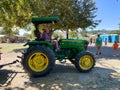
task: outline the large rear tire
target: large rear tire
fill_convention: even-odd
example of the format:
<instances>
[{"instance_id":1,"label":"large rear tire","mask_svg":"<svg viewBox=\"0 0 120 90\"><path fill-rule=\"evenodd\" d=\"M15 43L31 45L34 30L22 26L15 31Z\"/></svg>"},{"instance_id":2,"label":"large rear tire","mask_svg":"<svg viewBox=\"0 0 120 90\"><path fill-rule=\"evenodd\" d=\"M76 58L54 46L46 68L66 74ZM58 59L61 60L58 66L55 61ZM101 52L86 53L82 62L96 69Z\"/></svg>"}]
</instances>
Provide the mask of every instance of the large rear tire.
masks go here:
<instances>
[{"instance_id":1,"label":"large rear tire","mask_svg":"<svg viewBox=\"0 0 120 90\"><path fill-rule=\"evenodd\" d=\"M76 69L80 72L88 72L93 68L95 64L95 60L93 56L90 52L84 51L85 52L81 52L76 55L75 61L75 65Z\"/></svg>"},{"instance_id":2,"label":"large rear tire","mask_svg":"<svg viewBox=\"0 0 120 90\"><path fill-rule=\"evenodd\" d=\"M24 53L22 61L23 68L24 66L25 71L27 71L30 76L37 77L44 76L48 74L53 67L55 63L55 57L53 51L49 48L45 46L35 45L37 46L31 46L30 48L26 49L28 50Z\"/></svg>"}]
</instances>

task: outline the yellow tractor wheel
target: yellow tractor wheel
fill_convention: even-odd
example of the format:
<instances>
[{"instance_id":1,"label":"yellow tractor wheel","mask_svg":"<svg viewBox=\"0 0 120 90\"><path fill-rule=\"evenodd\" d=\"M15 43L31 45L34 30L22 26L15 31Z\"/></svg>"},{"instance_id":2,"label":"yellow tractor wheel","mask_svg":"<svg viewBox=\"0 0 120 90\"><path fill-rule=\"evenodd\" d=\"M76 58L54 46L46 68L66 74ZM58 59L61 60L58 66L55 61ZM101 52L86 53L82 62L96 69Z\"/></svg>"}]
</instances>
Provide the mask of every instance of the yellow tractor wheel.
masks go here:
<instances>
[{"instance_id":1,"label":"yellow tractor wheel","mask_svg":"<svg viewBox=\"0 0 120 90\"><path fill-rule=\"evenodd\" d=\"M77 55L75 61L75 65L78 71L83 72L87 72L91 70L94 66L95 64L95 60L93 56L90 52L84 51L86 52L82 52Z\"/></svg>"},{"instance_id":2,"label":"yellow tractor wheel","mask_svg":"<svg viewBox=\"0 0 120 90\"><path fill-rule=\"evenodd\" d=\"M33 46L29 48L26 52L27 53L24 53L22 61L22 64L25 69L29 74L31 76L37 77L47 75L53 67L55 63L55 57L53 51L49 48L45 46L44 46L36 45L38 46Z\"/></svg>"}]
</instances>

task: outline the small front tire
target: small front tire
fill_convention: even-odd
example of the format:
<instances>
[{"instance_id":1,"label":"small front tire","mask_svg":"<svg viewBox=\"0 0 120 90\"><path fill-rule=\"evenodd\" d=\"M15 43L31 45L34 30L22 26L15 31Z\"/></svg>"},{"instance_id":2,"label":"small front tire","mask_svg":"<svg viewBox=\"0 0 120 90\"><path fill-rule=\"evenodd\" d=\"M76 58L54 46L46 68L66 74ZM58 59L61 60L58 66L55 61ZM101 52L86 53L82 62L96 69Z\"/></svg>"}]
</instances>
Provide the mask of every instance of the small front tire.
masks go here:
<instances>
[{"instance_id":1,"label":"small front tire","mask_svg":"<svg viewBox=\"0 0 120 90\"><path fill-rule=\"evenodd\" d=\"M95 64L95 60L93 56L90 52L84 51L85 52L81 52L76 55L75 61L75 65L76 69L80 72L88 72L93 68Z\"/></svg>"}]
</instances>

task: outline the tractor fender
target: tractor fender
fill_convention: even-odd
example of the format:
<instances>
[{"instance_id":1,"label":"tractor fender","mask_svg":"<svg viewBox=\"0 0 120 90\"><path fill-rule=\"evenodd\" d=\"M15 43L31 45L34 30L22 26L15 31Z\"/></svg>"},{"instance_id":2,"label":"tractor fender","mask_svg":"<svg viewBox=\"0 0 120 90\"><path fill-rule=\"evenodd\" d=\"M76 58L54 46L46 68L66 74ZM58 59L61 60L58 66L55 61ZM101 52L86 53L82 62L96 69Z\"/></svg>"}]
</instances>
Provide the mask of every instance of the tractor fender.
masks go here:
<instances>
[{"instance_id":1,"label":"tractor fender","mask_svg":"<svg viewBox=\"0 0 120 90\"><path fill-rule=\"evenodd\" d=\"M52 43L51 43L47 41L38 41L35 40L28 42L23 45L25 46L30 45L28 46L39 45L44 45L52 49L53 47L52 48Z\"/></svg>"}]
</instances>

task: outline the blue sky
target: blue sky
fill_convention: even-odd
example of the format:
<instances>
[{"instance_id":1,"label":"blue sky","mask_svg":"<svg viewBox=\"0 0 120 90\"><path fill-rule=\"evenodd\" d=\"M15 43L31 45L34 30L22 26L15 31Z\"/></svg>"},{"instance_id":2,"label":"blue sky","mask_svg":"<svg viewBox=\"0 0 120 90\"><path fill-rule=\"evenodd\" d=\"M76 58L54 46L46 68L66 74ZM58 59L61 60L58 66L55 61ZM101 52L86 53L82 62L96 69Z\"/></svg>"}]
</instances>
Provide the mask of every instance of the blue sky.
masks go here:
<instances>
[{"instance_id":1,"label":"blue sky","mask_svg":"<svg viewBox=\"0 0 120 90\"><path fill-rule=\"evenodd\" d=\"M102 22L93 30L97 30L95 29L100 30L104 29L107 30L118 30L119 28L118 24L120 24L120 0L93 0L96 2L96 6L98 9L96 15L97 15L96 19L98 20L102 20Z\"/></svg>"}]
</instances>

